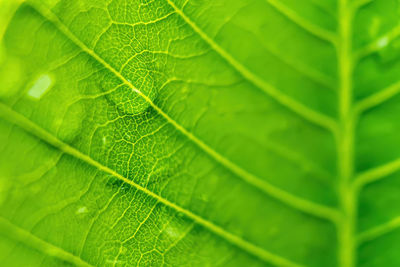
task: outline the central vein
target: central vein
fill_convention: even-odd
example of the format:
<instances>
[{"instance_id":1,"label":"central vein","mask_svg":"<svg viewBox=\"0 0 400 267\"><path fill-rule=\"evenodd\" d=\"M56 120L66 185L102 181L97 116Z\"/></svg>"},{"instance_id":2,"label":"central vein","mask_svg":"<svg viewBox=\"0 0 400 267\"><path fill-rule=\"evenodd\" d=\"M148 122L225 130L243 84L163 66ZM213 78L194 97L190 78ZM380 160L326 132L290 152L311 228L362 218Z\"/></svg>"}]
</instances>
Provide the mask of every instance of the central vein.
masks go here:
<instances>
[{"instance_id":1,"label":"central vein","mask_svg":"<svg viewBox=\"0 0 400 267\"><path fill-rule=\"evenodd\" d=\"M340 38L337 47L338 55L339 85L339 113L340 125L337 135L338 168L339 182L339 194L342 217L338 227L338 240L339 244L338 259L340 267L353 267L355 263L355 238L354 238L356 214L356 204L355 193L352 188L351 182L354 172L353 168L354 152L354 128L355 120L353 115L352 100L352 74L353 70L352 49L352 29L351 25L352 17L352 12L349 6L348 0L339 0L339 28Z\"/></svg>"}]
</instances>

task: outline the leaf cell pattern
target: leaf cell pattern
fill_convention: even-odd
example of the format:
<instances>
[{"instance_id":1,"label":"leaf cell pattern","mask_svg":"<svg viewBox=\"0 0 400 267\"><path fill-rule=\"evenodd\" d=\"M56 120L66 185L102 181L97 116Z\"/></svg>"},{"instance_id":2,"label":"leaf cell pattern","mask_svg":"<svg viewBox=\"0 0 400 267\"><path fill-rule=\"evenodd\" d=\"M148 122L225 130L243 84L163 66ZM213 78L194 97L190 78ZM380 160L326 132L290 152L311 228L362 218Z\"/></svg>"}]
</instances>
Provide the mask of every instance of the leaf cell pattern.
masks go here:
<instances>
[{"instance_id":1,"label":"leaf cell pattern","mask_svg":"<svg viewBox=\"0 0 400 267\"><path fill-rule=\"evenodd\" d=\"M398 205L400 186L400 140L397 135L400 125L396 117L399 111L399 2L388 0L303 0L220 0L216 1L196 0L97 0L30 0L0 3L8 13L1 18L0 36L3 40L0 55L0 257L6 266L128 266L343 266L398 266L400 262L397 252L400 235L400 212Z\"/></svg>"}]
</instances>

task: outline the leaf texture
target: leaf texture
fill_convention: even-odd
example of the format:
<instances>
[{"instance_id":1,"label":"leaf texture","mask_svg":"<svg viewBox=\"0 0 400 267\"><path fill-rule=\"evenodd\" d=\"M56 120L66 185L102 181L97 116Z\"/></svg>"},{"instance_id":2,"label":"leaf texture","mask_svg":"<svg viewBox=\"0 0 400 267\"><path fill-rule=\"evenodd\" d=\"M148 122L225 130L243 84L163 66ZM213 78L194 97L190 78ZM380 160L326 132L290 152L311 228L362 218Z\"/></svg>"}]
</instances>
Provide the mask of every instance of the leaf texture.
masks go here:
<instances>
[{"instance_id":1,"label":"leaf texture","mask_svg":"<svg viewBox=\"0 0 400 267\"><path fill-rule=\"evenodd\" d=\"M6 266L267 266L399 266L398 250L400 211L396 204L400 195L398 119L399 97L399 1L333 0L226 0L208 1L204 0L102 1L32 0L21 3L7 1L0 4L8 8L1 20L0 37L4 34L0 56L0 260Z\"/></svg>"}]
</instances>

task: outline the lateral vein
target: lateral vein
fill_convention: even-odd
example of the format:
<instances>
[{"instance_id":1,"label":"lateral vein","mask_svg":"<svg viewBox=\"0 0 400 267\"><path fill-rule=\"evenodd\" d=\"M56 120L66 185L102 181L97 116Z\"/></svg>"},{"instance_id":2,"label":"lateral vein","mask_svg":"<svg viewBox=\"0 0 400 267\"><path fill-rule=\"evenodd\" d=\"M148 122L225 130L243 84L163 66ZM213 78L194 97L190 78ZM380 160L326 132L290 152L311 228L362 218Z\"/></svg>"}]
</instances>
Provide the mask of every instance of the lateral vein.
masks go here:
<instances>
[{"instance_id":1,"label":"lateral vein","mask_svg":"<svg viewBox=\"0 0 400 267\"><path fill-rule=\"evenodd\" d=\"M32 7L36 10L46 19L51 22L64 34L79 47L109 70L115 75L126 85L130 87L132 91L136 92L140 96L155 110L180 132L223 166L249 184L262 191L271 197L276 199L287 205L310 215L331 221L336 222L339 213L333 208L326 206L298 197L275 186L250 173L234 163L213 149L174 120L159 107L147 96L139 90L119 72L106 62L97 54L89 48L76 37L51 11L46 8L30 2Z\"/></svg>"},{"instance_id":2,"label":"lateral vein","mask_svg":"<svg viewBox=\"0 0 400 267\"><path fill-rule=\"evenodd\" d=\"M391 220L378 226L374 227L373 228L359 234L357 239L358 245L360 245L366 242L371 241L400 228L400 216L398 216Z\"/></svg>"},{"instance_id":3,"label":"lateral vein","mask_svg":"<svg viewBox=\"0 0 400 267\"><path fill-rule=\"evenodd\" d=\"M352 3L354 11L356 11L361 8L375 1L376 0L354 0L354 2Z\"/></svg>"},{"instance_id":4,"label":"lateral vein","mask_svg":"<svg viewBox=\"0 0 400 267\"><path fill-rule=\"evenodd\" d=\"M170 0L166 0L190 27L220 55L247 80L265 93L274 99L283 106L294 112L309 121L333 132L336 132L337 124L334 119L326 115L316 111L293 99L280 91L279 90L263 80L239 62L230 54L226 51L214 41L205 33L192 21Z\"/></svg>"},{"instance_id":5,"label":"lateral vein","mask_svg":"<svg viewBox=\"0 0 400 267\"><path fill-rule=\"evenodd\" d=\"M73 264L77 266L88 267L95 267L77 256L59 247L49 243L29 232L12 223L3 217L0 217L0 228L3 233L13 239L25 244L38 250L47 255L58 258Z\"/></svg>"},{"instance_id":6,"label":"lateral vein","mask_svg":"<svg viewBox=\"0 0 400 267\"><path fill-rule=\"evenodd\" d=\"M266 45L263 45L264 48L276 58L280 60L280 61L294 70L299 74L313 82L323 86L330 90L336 90L337 86L337 83L335 79L312 67L307 66L306 64L302 64L298 59L294 60L289 57L285 55L280 54L276 49ZM249 31L250 33L255 34L253 32Z\"/></svg>"},{"instance_id":7,"label":"lateral vein","mask_svg":"<svg viewBox=\"0 0 400 267\"><path fill-rule=\"evenodd\" d=\"M379 180L383 179L388 176L400 170L400 158L390 162L377 167L366 171L358 175L354 181L354 187L359 189L366 185Z\"/></svg>"},{"instance_id":8,"label":"lateral vein","mask_svg":"<svg viewBox=\"0 0 400 267\"><path fill-rule=\"evenodd\" d=\"M320 27L308 21L300 16L294 11L289 8L283 4L278 0L265 0L280 13L300 27L308 32L318 38L329 42L335 45L337 42L337 38L336 34L330 31Z\"/></svg>"},{"instance_id":9,"label":"lateral vein","mask_svg":"<svg viewBox=\"0 0 400 267\"><path fill-rule=\"evenodd\" d=\"M368 56L369 55L379 51L382 49L392 41L398 37L400 36L400 25L398 25L386 33L382 35L378 38L361 48L353 54L356 61L358 61Z\"/></svg>"},{"instance_id":10,"label":"lateral vein","mask_svg":"<svg viewBox=\"0 0 400 267\"><path fill-rule=\"evenodd\" d=\"M388 101L399 94L400 92L400 81L398 81L393 84L384 89L383 89L376 93L359 101L360 102L356 103L355 108L356 112L361 113L385 102Z\"/></svg>"},{"instance_id":11,"label":"lateral vein","mask_svg":"<svg viewBox=\"0 0 400 267\"><path fill-rule=\"evenodd\" d=\"M79 159L96 168L115 177L125 183L148 195L167 206L185 215L192 220L215 234L223 238L232 244L253 255L265 261L273 264L277 266L288 267L300 267L300 265L280 256L274 254L258 246L247 241L236 235L225 230L212 222L197 215L186 209L185 209L174 203L137 184L111 169L103 165L97 161L60 140L56 137L22 115L14 111L6 105L0 102L0 115L5 119L13 123L47 143L75 158Z\"/></svg>"}]
</instances>

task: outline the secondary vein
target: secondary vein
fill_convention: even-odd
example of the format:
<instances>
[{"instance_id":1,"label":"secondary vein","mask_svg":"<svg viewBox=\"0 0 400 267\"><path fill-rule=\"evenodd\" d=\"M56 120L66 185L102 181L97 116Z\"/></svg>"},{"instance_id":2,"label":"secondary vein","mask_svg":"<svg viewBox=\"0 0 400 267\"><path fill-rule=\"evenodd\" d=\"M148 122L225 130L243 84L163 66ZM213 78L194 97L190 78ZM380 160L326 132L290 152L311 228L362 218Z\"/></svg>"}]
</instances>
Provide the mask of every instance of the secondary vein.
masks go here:
<instances>
[{"instance_id":1,"label":"secondary vein","mask_svg":"<svg viewBox=\"0 0 400 267\"><path fill-rule=\"evenodd\" d=\"M30 2L31 6L41 14L46 19L50 22L81 49L100 63L117 77L133 91L143 98L146 102L180 132L228 170L242 179L249 184L262 191L271 197L272 197L291 207L313 216L336 222L338 217L338 213L336 209L326 206L298 197L275 186L250 173L234 163L216 151L186 129L167 114L148 97L139 90L129 81L126 78L81 41L48 9L39 5Z\"/></svg>"},{"instance_id":2,"label":"secondary vein","mask_svg":"<svg viewBox=\"0 0 400 267\"><path fill-rule=\"evenodd\" d=\"M362 173L357 176L354 181L354 187L358 190L359 190L363 187L368 184L382 179L400 170L400 159L397 159L382 165L375 168L373 168Z\"/></svg>"},{"instance_id":3,"label":"secondary vein","mask_svg":"<svg viewBox=\"0 0 400 267\"><path fill-rule=\"evenodd\" d=\"M192 220L217 235L223 238L232 244L257 257L269 263L271 263L277 266L288 267L300 267L300 265L280 256L274 254L250 242L245 240L238 236L227 231L210 221L188 210L183 208L176 204L135 183L120 174L96 161L87 155L81 152L60 140L48 132L18 113L9 108L6 104L0 103L0 115L5 119L17 125L23 129L49 144L55 147L63 152L83 161L99 170L109 174L115 177L125 183L148 195L167 206L185 215Z\"/></svg>"},{"instance_id":4,"label":"secondary vein","mask_svg":"<svg viewBox=\"0 0 400 267\"><path fill-rule=\"evenodd\" d=\"M330 31L320 27L319 26L312 23L301 17L295 12L287 7L282 3L281 4L281 0L265 0L279 12L297 25L318 38L329 42L335 45L336 45L337 41L337 37L336 34Z\"/></svg>"},{"instance_id":5,"label":"secondary vein","mask_svg":"<svg viewBox=\"0 0 400 267\"><path fill-rule=\"evenodd\" d=\"M394 83L376 93L372 94L372 95L365 98L356 103L355 108L356 112L360 114L366 111L387 101L400 94L400 81L398 81Z\"/></svg>"},{"instance_id":6,"label":"secondary vein","mask_svg":"<svg viewBox=\"0 0 400 267\"><path fill-rule=\"evenodd\" d=\"M293 99L266 82L240 63L230 54L221 47L205 33L192 21L170 0L166 0L190 27L219 54L223 58L245 78L251 83L268 95L274 99L283 106L294 112L309 121L333 132L336 132L337 124L335 120L328 116L316 111Z\"/></svg>"},{"instance_id":7,"label":"secondary vein","mask_svg":"<svg viewBox=\"0 0 400 267\"><path fill-rule=\"evenodd\" d=\"M376 52L380 51L384 46L381 45L381 43L387 44L391 42L395 39L400 36L400 25L398 25L386 33L382 35L378 38L356 51L354 55L355 60L359 61L360 60L365 57Z\"/></svg>"},{"instance_id":8,"label":"secondary vein","mask_svg":"<svg viewBox=\"0 0 400 267\"><path fill-rule=\"evenodd\" d=\"M395 217L395 218L387 222L366 231L358 235L357 241L358 245L362 245L361 244L366 242L371 241L395 230L399 229L400 225L400 217Z\"/></svg>"},{"instance_id":9,"label":"secondary vein","mask_svg":"<svg viewBox=\"0 0 400 267\"><path fill-rule=\"evenodd\" d=\"M69 252L59 247L49 243L40 238L33 234L19 227L2 217L0 217L0 229L4 234L17 241L23 243L40 251L43 253L53 257L55 257L73 264L77 266L88 267L94 267L94 266L85 261Z\"/></svg>"}]
</instances>

